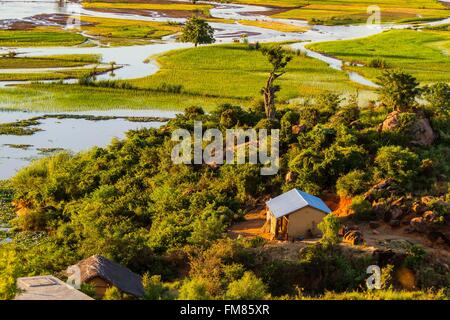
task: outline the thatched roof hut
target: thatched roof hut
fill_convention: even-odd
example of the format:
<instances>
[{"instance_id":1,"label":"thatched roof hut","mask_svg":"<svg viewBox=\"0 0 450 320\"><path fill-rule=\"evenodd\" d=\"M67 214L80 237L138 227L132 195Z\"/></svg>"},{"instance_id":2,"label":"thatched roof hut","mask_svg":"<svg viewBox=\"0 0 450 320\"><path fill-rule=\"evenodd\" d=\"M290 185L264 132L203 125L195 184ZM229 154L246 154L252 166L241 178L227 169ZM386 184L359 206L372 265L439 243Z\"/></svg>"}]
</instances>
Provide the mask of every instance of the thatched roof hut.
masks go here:
<instances>
[{"instance_id":1,"label":"thatched roof hut","mask_svg":"<svg viewBox=\"0 0 450 320\"><path fill-rule=\"evenodd\" d=\"M98 296L102 297L107 289L113 286L118 288L122 292L137 297L143 296L144 290L141 277L127 268L100 255L95 255L81 261L76 265L80 270L81 283L85 283L93 285Z\"/></svg>"}]
</instances>

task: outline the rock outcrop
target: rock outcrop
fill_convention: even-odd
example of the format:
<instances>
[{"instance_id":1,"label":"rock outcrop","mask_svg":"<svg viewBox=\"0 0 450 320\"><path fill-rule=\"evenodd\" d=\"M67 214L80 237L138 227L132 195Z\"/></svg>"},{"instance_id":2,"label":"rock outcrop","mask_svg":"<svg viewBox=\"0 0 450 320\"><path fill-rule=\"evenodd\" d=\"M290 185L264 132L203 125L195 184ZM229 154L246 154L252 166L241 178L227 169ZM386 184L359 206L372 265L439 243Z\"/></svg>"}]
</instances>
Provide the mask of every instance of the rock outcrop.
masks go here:
<instances>
[{"instance_id":1,"label":"rock outcrop","mask_svg":"<svg viewBox=\"0 0 450 320\"><path fill-rule=\"evenodd\" d=\"M423 146L431 146L437 137L432 128L429 119L423 115L419 113L416 114L416 119L409 124L407 129L411 144ZM402 124L400 118L402 113L398 111L393 111L395 112L390 113L380 126L379 129L380 132L387 131L392 131L401 129Z\"/></svg>"}]
</instances>

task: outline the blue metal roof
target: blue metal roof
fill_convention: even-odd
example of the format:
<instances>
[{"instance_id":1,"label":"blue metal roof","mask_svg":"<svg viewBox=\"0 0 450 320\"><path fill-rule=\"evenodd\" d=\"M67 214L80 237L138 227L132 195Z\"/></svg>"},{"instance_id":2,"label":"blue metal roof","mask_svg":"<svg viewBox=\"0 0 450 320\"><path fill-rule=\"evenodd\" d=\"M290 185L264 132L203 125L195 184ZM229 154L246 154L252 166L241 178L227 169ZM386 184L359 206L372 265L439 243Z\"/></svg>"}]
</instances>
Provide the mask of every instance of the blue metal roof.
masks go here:
<instances>
[{"instance_id":1,"label":"blue metal roof","mask_svg":"<svg viewBox=\"0 0 450 320\"><path fill-rule=\"evenodd\" d=\"M305 192L301 191L297 189L293 189L276 197L266 202L267 205L272 213L277 218L284 216L303 208L309 206L317 209L322 211L326 213L331 213L331 209L319 198Z\"/></svg>"}]
</instances>

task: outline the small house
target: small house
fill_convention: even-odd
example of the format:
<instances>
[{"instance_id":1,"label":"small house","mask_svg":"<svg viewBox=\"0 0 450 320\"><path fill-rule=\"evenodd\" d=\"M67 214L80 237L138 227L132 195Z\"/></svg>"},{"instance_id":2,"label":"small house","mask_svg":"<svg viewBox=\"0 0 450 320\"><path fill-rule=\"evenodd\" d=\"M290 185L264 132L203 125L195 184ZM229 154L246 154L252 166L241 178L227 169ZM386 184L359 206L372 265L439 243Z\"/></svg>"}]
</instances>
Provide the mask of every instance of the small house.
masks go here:
<instances>
[{"instance_id":1,"label":"small house","mask_svg":"<svg viewBox=\"0 0 450 320\"><path fill-rule=\"evenodd\" d=\"M121 292L137 298L144 296L144 290L141 276L133 272L127 268L100 255L95 255L79 262L79 263L74 266L69 267L72 271L74 268L79 268L80 282L93 286L97 297L102 298L109 287L117 287Z\"/></svg>"},{"instance_id":2,"label":"small house","mask_svg":"<svg viewBox=\"0 0 450 320\"><path fill-rule=\"evenodd\" d=\"M79 291L54 276L48 275L44 276L26 277L18 278L17 281L18 294L16 295L15 300L92 300L94 299Z\"/></svg>"},{"instance_id":3,"label":"small house","mask_svg":"<svg viewBox=\"0 0 450 320\"><path fill-rule=\"evenodd\" d=\"M319 198L297 189L293 189L266 202L267 210L266 223L272 236L277 239L290 240L301 238L311 238L320 235L320 231L318 230L317 226L327 214L331 213L330 208Z\"/></svg>"}]
</instances>

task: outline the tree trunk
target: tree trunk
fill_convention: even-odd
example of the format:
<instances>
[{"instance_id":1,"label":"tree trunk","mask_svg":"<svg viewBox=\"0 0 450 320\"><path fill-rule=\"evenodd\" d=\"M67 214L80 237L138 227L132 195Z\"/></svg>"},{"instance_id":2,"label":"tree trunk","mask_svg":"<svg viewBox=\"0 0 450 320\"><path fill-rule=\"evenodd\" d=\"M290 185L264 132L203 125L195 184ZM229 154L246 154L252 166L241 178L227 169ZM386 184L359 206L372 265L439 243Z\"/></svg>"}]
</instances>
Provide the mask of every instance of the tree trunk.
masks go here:
<instances>
[{"instance_id":1,"label":"tree trunk","mask_svg":"<svg viewBox=\"0 0 450 320\"><path fill-rule=\"evenodd\" d=\"M269 119L273 119L274 117L274 103L273 90L272 90L274 78L274 73L270 73L268 80L265 87L263 88L264 104L266 117Z\"/></svg>"}]
</instances>

